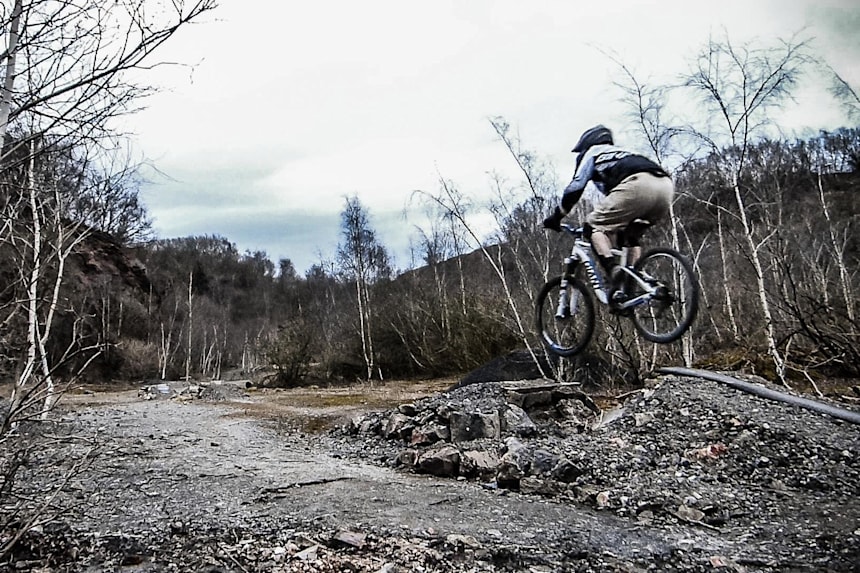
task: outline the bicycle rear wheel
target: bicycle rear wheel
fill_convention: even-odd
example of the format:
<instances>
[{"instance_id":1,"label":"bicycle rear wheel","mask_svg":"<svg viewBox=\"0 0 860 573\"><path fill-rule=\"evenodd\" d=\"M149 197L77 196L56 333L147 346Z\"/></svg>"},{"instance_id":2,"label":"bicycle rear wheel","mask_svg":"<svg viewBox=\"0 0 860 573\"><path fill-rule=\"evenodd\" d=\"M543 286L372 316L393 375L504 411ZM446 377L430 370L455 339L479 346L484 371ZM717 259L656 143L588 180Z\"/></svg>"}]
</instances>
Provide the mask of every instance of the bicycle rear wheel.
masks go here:
<instances>
[{"instance_id":1,"label":"bicycle rear wheel","mask_svg":"<svg viewBox=\"0 0 860 573\"><path fill-rule=\"evenodd\" d=\"M644 303L633 308L632 319L635 327L647 340L657 343L668 343L679 339L692 325L698 310L699 286L690 264L687 259L671 248L656 248L645 253L635 266L635 270L641 277L658 286L658 292L649 298ZM641 294L641 291L630 293L633 298Z\"/></svg>"},{"instance_id":2,"label":"bicycle rear wheel","mask_svg":"<svg viewBox=\"0 0 860 573\"><path fill-rule=\"evenodd\" d=\"M595 307L592 293L582 281L576 278L568 278L566 289L562 293L561 284L561 277L556 277L545 284L538 296L536 304L536 319L537 329L550 352L563 357L570 357L582 351L590 341L595 327Z\"/></svg>"}]
</instances>

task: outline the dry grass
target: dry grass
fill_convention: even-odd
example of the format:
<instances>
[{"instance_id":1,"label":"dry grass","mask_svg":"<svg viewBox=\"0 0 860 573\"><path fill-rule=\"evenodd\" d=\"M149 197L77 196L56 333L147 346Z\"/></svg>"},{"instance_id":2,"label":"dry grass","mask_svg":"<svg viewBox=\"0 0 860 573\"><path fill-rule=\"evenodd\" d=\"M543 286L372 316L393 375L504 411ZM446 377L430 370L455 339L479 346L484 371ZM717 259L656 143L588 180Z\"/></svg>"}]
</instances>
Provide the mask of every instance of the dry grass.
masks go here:
<instances>
[{"instance_id":1,"label":"dry grass","mask_svg":"<svg viewBox=\"0 0 860 573\"><path fill-rule=\"evenodd\" d=\"M224 403L231 411L228 416L250 417L273 422L279 427L300 429L306 432L322 432L364 412L383 410L395 407L400 404L410 402L450 388L457 381L454 379L439 379L427 381L390 381L383 383L363 383L347 386L328 388L313 387L288 389L267 389L249 390L250 400Z\"/></svg>"}]
</instances>

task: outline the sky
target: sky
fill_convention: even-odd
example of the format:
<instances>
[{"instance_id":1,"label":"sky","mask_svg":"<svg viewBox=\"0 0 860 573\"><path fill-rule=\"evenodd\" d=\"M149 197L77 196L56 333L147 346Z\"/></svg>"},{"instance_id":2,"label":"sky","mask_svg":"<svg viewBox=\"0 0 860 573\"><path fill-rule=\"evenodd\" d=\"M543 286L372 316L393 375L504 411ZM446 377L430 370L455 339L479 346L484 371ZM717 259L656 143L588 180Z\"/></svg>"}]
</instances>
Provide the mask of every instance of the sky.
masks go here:
<instances>
[{"instance_id":1,"label":"sky","mask_svg":"<svg viewBox=\"0 0 860 573\"><path fill-rule=\"evenodd\" d=\"M490 173L499 173L516 183L516 166L489 123L491 117L504 117L525 146L553 165L561 191L572 174L574 155L569 152L582 130L602 122L617 131L616 143L627 127L613 82L619 71L605 55L610 52L644 80L669 83L689 68L692 58L712 36L767 43L799 34L853 85L860 85L860 5L856 0L723 0L719 2L683 0L592 2L565 0L363 0L220 0L220 6L201 22L180 31L158 54L161 60L184 64L155 68L145 79L161 90L145 102L146 108L124 120L136 151L146 164L141 195L160 239L205 234L225 237L241 251L264 251L275 264L288 257L301 274L317 262L333 260L340 237L340 215L347 197L357 196L368 211L373 228L400 268L412 266L408 241L425 219L414 199L414 191L438 192L440 177L450 181L477 205L491 200ZM785 130L799 134L845 125L837 105L807 80L778 122Z\"/></svg>"}]
</instances>

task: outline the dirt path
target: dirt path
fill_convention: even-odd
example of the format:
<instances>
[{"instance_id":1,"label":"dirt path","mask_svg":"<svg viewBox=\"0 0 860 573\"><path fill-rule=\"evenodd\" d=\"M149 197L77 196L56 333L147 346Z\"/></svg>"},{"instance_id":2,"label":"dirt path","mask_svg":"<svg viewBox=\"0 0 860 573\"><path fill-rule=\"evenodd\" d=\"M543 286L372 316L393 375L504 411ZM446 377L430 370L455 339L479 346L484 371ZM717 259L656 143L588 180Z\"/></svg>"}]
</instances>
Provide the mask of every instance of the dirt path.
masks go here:
<instances>
[{"instance_id":1,"label":"dirt path","mask_svg":"<svg viewBox=\"0 0 860 573\"><path fill-rule=\"evenodd\" d=\"M564 446L542 439L543 448L577 450L606 481L610 499L602 510L594 504L491 488L474 481L438 478L401 471L346 454L342 438L306 432L339 416L406 402L428 393L429 388L383 398L334 391L234 394L231 400L140 398L135 390L69 396L62 409L63 420L74 429L77 440L63 440L30 468L29 483L35 488L53 472L55 478L95 442L101 445L91 468L71 481L67 500L76 503L78 513L29 538L17 556L17 568L50 571L364 571L386 573L401 571L643 571L649 569L683 571L782 571L843 571L846 560L821 547L824 542L857 555L856 493L856 430L804 412L762 405L759 400L727 394L715 385L669 382L649 399L630 406L626 417L598 432L564 437ZM802 444L818 481L796 487L776 462L762 467L764 448ZM672 500L695 494L730 508L727 525L717 527L674 517ZM700 437L727 440L730 453L713 467L683 461L685 450ZM628 451L642 460L636 472L630 474ZM362 458L372 460L373 445L369 437ZM727 405L726 395L732 399L729 411L714 410L714 404ZM659 507L666 517L641 519ZM849 472L843 477L829 472L831 467Z\"/></svg>"},{"instance_id":2,"label":"dirt path","mask_svg":"<svg viewBox=\"0 0 860 573\"><path fill-rule=\"evenodd\" d=\"M408 474L384 467L338 458L296 433L284 433L257 419L236 415L250 404L141 400L132 392L95 397L94 403L70 405L65 419L76 421L82 433L100 437L105 445L93 468L77 485L81 492L90 492L83 517L72 526L78 535L98 539L122 539L112 560L138 561L149 566L165 558L165 546L171 539L216 538L222 545L230 532L237 536L269 535L267 551L289 546L292 536L305 539L348 531L377 541L375 550L365 538L361 548L345 546L382 566L393 558L390 540L409 541L412 553L428 551L439 570L517 570L527 562L550 569L572 560L587 568L598 563L659 562L679 550L726 551L726 542L705 531L653 529L603 513L502 490L488 490L475 483ZM324 557L317 553L314 563L282 561L283 570L325 570ZM195 561L200 556L175 554L165 560ZM247 561L235 570L256 568ZM345 559L336 550L330 559Z\"/></svg>"}]
</instances>

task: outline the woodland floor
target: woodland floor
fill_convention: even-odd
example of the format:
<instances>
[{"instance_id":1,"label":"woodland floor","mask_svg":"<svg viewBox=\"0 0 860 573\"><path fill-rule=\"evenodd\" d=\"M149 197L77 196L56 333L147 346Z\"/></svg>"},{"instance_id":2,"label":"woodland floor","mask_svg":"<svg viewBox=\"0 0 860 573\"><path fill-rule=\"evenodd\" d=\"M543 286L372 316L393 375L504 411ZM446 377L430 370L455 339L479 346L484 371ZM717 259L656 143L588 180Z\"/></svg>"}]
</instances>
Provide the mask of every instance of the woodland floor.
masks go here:
<instances>
[{"instance_id":1,"label":"woodland floor","mask_svg":"<svg viewBox=\"0 0 860 573\"><path fill-rule=\"evenodd\" d=\"M16 490L31 507L64 484L52 507L64 509L53 521L30 529L1 569L27 571L332 571L392 572L407 571L856 571L860 560L860 426L695 379L669 376L648 381L648 388L629 394L623 403L600 402L613 418L575 428L557 416L548 416L525 443L529 448L561 453L581 464L578 481L548 491L523 492L472 479L433 477L397 467L393 462L404 443L338 429L352 418L370 415L384 418L400 404L434 401L456 406L499 394L497 384L476 384L447 392L453 380L326 389L256 390L228 384L176 396L187 384L171 384L171 396L141 395L137 389L87 389L65 396L52 424L26 430L40 434L40 445L19 473ZM857 411L848 385L826 401Z\"/></svg>"}]
</instances>

